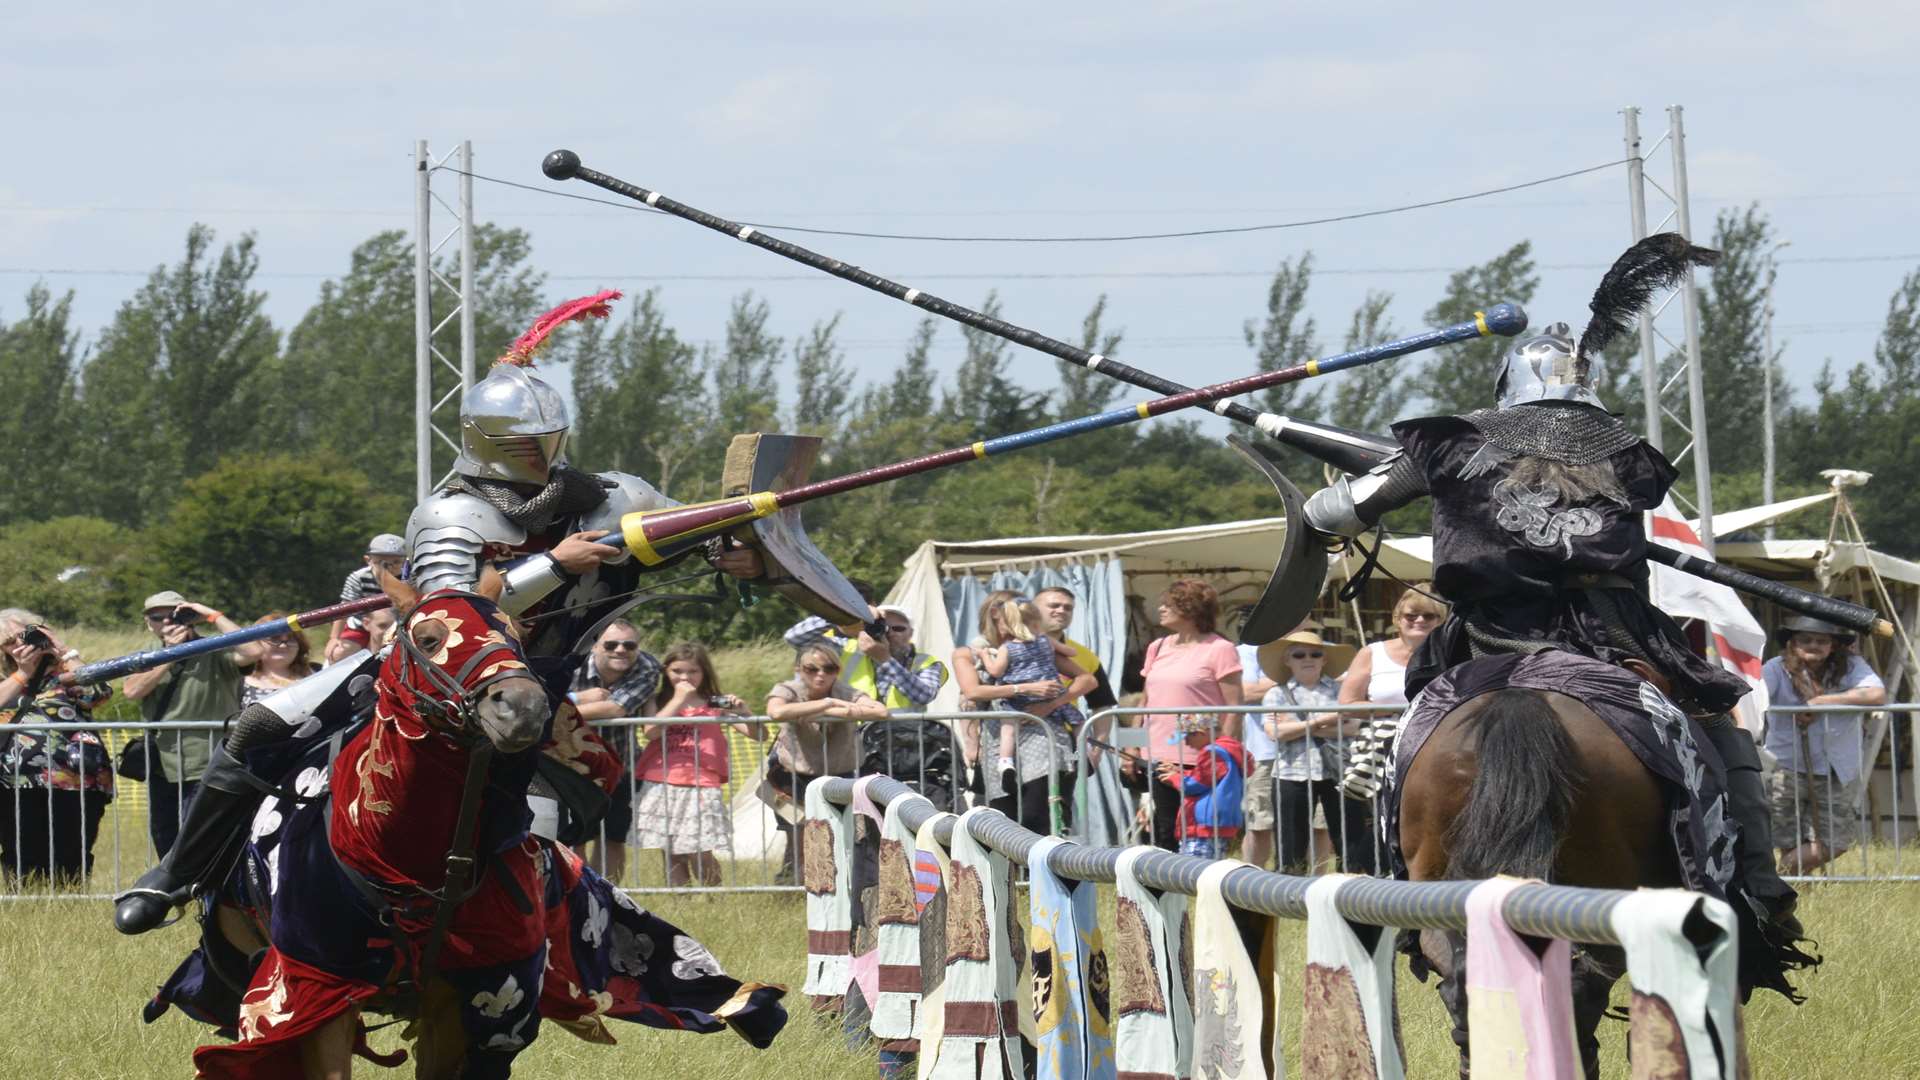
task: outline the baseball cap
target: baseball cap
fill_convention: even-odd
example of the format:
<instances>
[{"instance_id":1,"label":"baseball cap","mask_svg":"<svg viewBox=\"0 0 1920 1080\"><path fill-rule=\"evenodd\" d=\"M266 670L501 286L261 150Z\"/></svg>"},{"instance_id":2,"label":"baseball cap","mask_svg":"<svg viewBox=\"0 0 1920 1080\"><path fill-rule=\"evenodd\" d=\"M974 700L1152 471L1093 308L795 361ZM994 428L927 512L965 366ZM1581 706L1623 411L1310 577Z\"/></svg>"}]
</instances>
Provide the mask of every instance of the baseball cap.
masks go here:
<instances>
[{"instance_id":1,"label":"baseball cap","mask_svg":"<svg viewBox=\"0 0 1920 1080\"><path fill-rule=\"evenodd\" d=\"M389 533L382 533L373 537L369 543L365 554L371 556L403 556L405 552L405 542L401 536Z\"/></svg>"},{"instance_id":2,"label":"baseball cap","mask_svg":"<svg viewBox=\"0 0 1920 1080\"><path fill-rule=\"evenodd\" d=\"M148 597L142 605L142 612L158 609L166 609L170 611L186 604L187 600L182 594L173 590L164 590Z\"/></svg>"}]
</instances>

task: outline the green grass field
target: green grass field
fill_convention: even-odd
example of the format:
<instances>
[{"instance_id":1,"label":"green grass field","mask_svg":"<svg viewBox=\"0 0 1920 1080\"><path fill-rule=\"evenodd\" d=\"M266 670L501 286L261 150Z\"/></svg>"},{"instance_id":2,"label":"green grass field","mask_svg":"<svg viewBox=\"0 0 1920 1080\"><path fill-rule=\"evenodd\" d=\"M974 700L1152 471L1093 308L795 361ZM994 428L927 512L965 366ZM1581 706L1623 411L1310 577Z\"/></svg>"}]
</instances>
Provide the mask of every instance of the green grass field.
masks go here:
<instances>
[{"instance_id":1,"label":"green grass field","mask_svg":"<svg viewBox=\"0 0 1920 1080\"><path fill-rule=\"evenodd\" d=\"M103 902L28 899L0 906L0 968L9 974L7 1022L0 1030L0 1077L173 1077L187 1075L190 1050L208 1033L176 1012L143 1026L138 1010L188 946L195 931L189 923L133 940L113 934ZM1797 1008L1770 994L1757 999L1746 1020L1757 1077L1782 1080L1920 1077L1920 976L1911 958L1920 953L1920 887L1896 884L1813 886L1801 908L1828 961L1801 982L1810 1000ZM732 974L794 987L792 1022L770 1050L758 1053L730 1034L699 1036L653 1032L630 1024L615 1024L618 1047L590 1045L550 1026L521 1057L517 1076L571 1080L643 1076L656 1080L720 1080L788 1074L822 1077L872 1076L871 1053L847 1051L836 1024L811 1015L797 994L804 963L804 917L798 895L641 896L641 900L709 944ZM1454 1063L1443 1012L1433 991L1408 979L1402 968L1401 1014L1411 1077L1452 1077ZM1608 1022L1603 1029L1608 1077L1625 1077L1624 1024ZM1283 987L1282 1020L1296 1076L1299 1009L1297 983ZM1305 923L1289 922L1286 938L1292 951L1286 971L1300 970ZM374 1035L375 1047L388 1048L397 1041L391 1030ZM1103 919L1111 914L1111 898L1103 898Z\"/></svg>"},{"instance_id":2,"label":"green grass field","mask_svg":"<svg viewBox=\"0 0 1920 1080\"><path fill-rule=\"evenodd\" d=\"M67 1077L171 1077L189 1075L189 1052L211 1033L175 1012L148 1026L139 1021L139 1009L192 943L196 928L189 923L132 940L113 934L104 901L26 899L0 903L0 966L11 984L0 1030L0 1078L50 1075ZM1798 1008L1771 994L1759 997L1746 1020L1757 1076L1765 1078L1920 1077L1920 884L1819 884L1808 889L1801 911L1828 962L1800 981L1810 1000ZM804 966L804 916L797 894L719 894L706 896L644 895L638 898L707 943L734 975L792 986L794 1019L770 1051L756 1052L731 1035L691 1036L616 1024L617 1047L589 1045L551 1026L521 1058L517 1075L582 1080L633 1076L727 1080L803 1070L809 1078L872 1076L872 1054L848 1051L837 1024L812 1015L797 994ZM1400 1008L1411 1077L1452 1077L1455 1064L1444 1014L1433 991L1403 976ZM788 675L791 654L778 642L715 654L723 687L757 705L773 682ZM119 885L144 866L140 785L125 784L112 814L121 829ZM146 635L74 632L66 639L95 659L151 646ZM1609 1022L1603 1029L1609 1077L1626 1077L1623 1024ZM102 835L93 888L102 892L115 888L111 820ZM1297 1074L1298 986L1288 984L1279 1010ZM635 852L628 883L660 885L660 866L654 853ZM1288 970L1299 971L1304 949L1304 923L1287 923ZM744 739L736 742L735 775L751 771L761 747ZM756 885L770 876L760 866L727 865L729 881ZM386 1050L397 1041L392 1029L373 1036L376 1047ZM1890 866L1891 851L1875 851L1875 865ZM127 702L102 718L127 719ZM1102 918L1111 918L1111 897L1102 899Z\"/></svg>"}]
</instances>

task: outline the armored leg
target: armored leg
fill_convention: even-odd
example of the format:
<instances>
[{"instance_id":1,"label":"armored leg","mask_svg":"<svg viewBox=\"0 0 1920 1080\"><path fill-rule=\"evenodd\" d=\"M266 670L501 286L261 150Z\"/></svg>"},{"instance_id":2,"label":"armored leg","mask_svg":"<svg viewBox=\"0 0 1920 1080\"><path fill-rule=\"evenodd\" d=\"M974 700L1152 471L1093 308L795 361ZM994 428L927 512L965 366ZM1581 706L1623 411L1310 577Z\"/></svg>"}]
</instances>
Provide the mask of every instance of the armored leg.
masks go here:
<instances>
[{"instance_id":1,"label":"armored leg","mask_svg":"<svg viewBox=\"0 0 1920 1080\"><path fill-rule=\"evenodd\" d=\"M114 926L124 934L139 934L165 925L173 909L188 902L220 869L228 865L238 841L243 838L262 797L244 766L230 754L225 741L215 746L198 791L189 806L176 843L162 861L142 874L131 888L115 898Z\"/></svg>"},{"instance_id":2,"label":"armored leg","mask_svg":"<svg viewBox=\"0 0 1920 1080\"><path fill-rule=\"evenodd\" d=\"M1735 724L1731 715L1721 714L1701 720L1701 726L1724 764L1730 816L1739 824L1741 835L1736 854L1746 892L1765 909L1766 920L1789 942L1802 936L1802 928L1793 913L1798 894L1778 876L1772 850L1770 806L1762 778L1760 759L1753 739Z\"/></svg>"},{"instance_id":3,"label":"armored leg","mask_svg":"<svg viewBox=\"0 0 1920 1080\"><path fill-rule=\"evenodd\" d=\"M139 877L132 888L116 897L115 925L123 934L138 934L164 925L173 908L184 903L227 868L258 807L264 788L244 766L239 757L253 750L323 729L327 722L341 722L371 706L379 657L367 656L356 662L342 662L250 705L233 721L227 739L216 747L180 829L179 838L164 860Z\"/></svg>"}]
</instances>

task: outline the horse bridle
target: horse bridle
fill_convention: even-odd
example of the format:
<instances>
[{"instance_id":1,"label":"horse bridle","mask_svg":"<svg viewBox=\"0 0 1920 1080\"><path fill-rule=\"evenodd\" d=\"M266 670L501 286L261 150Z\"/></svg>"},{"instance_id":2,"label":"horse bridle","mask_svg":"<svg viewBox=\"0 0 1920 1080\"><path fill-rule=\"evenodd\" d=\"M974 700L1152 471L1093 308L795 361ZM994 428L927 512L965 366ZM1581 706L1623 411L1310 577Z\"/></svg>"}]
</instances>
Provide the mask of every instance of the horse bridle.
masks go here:
<instances>
[{"instance_id":1,"label":"horse bridle","mask_svg":"<svg viewBox=\"0 0 1920 1080\"><path fill-rule=\"evenodd\" d=\"M447 696L442 700L408 686L413 696L411 706L423 724L462 743L470 751L453 836L445 861L445 876L440 890L417 890L437 903L431 931L422 949L416 979L423 980L435 972L438 957L456 909L481 888L474 851L478 819L494 747L477 722L477 705L491 685L512 678L531 678L530 672L523 666L503 669L469 688L464 682L483 662L501 651L520 661L524 657L505 641L486 643L462 664L457 674L450 675L443 666L432 660L412 637L411 621L422 605L417 604L399 620L400 670L404 685L409 668L421 674L431 686ZM477 600L487 600L475 594L462 594Z\"/></svg>"},{"instance_id":2,"label":"horse bridle","mask_svg":"<svg viewBox=\"0 0 1920 1080\"><path fill-rule=\"evenodd\" d=\"M408 686L413 695L412 708L423 723L433 729L470 745L487 741L477 724L476 707L491 685L510 679L532 677L524 667L502 669L470 688L465 685L468 676L496 653L506 652L515 660L522 660L521 654L507 642L491 642L478 649L452 674L430 658L413 638L411 622L424 600L400 619L397 637L400 648L401 677L416 671L445 697L435 697ZM473 594L463 594L478 600L486 599Z\"/></svg>"}]
</instances>

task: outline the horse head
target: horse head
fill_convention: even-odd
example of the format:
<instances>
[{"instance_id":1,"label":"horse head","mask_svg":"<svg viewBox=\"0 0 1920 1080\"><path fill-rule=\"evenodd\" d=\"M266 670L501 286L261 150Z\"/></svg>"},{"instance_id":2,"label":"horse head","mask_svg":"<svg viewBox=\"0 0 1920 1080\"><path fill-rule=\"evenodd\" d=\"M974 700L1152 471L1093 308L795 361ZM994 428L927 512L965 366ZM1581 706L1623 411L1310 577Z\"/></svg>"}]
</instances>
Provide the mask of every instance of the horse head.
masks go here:
<instances>
[{"instance_id":1,"label":"horse head","mask_svg":"<svg viewBox=\"0 0 1920 1080\"><path fill-rule=\"evenodd\" d=\"M382 701L393 713L409 713L433 730L468 742L486 741L503 754L526 750L539 742L553 709L544 687L528 670L515 628L496 606L504 582L490 566L473 593L442 589L423 596L406 583L375 569L379 582L402 615L395 629L395 644L382 667L378 686Z\"/></svg>"}]
</instances>

